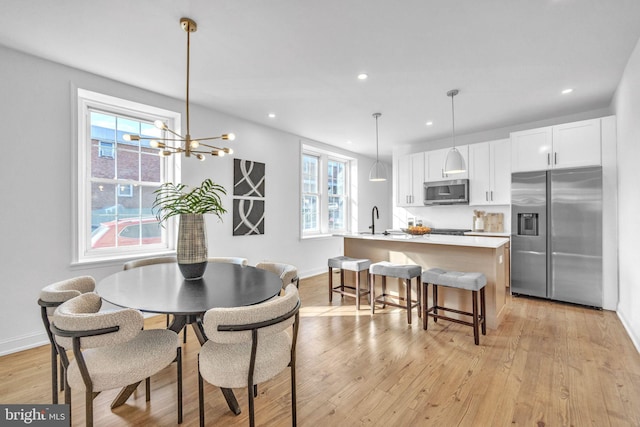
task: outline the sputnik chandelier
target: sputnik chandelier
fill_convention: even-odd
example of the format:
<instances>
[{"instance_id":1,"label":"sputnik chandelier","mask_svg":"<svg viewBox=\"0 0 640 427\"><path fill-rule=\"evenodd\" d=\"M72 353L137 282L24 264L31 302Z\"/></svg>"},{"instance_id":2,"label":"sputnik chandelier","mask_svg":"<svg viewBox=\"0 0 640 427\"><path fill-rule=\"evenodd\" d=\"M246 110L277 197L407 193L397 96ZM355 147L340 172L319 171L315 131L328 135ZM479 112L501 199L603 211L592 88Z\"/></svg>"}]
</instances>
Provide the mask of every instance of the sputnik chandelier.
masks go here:
<instances>
[{"instance_id":1,"label":"sputnik chandelier","mask_svg":"<svg viewBox=\"0 0 640 427\"><path fill-rule=\"evenodd\" d=\"M205 154L210 154L213 156L222 156L233 153L233 149L218 147L204 143L203 141L209 141L218 139L231 141L235 139L235 134L231 133L213 137L197 138L191 138L190 130L189 99L190 49L190 33L197 31L197 23L191 19L184 17L180 19L180 24L182 28L187 34L187 67L186 90L186 127L188 132L183 136L172 130L162 120L156 120L154 124L157 128L173 134L176 138L145 137L133 134L129 135L124 135L124 140L131 141L149 140L149 146L160 149L160 155L164 157L179 153L184 153L186 157L191 157L192 154L201 161L205 161Z\"/></svg>"}]
</instances>

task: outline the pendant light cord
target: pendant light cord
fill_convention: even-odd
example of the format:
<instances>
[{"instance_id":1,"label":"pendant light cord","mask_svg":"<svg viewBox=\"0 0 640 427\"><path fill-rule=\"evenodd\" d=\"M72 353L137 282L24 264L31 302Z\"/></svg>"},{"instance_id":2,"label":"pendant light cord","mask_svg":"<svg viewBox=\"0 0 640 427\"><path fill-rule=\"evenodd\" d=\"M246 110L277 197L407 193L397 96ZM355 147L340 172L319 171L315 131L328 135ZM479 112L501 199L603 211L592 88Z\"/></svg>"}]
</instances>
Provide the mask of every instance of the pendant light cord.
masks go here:
<instances>
[{"instance_id":1,"label":"pendant light cord","mask_svg":"<svg viewBox=\"0 0 640 427\"><path fill-rule=\"evenodd\" d=\"M453 148L455 149L456 142L455 139L455 118L454 101L454 97L456 94L457 93L453 93L451 96L452 108L452 132Z\"/></svg>"},{"instance_id":2,"label":"pendant light cord","mask_svg":"<svg viewBox=\"0 0 640 427\"><path fill-rule=\"evenodd\" d=\"M378 139L378 115L375 115L376 123L376 162L379 162L379 158Z\"/></svg>"},{"instance_id":3,"label":"pendant light cord","mask_svg":"<svg viewBox=\"0 0 640 427\"><path fill-rule=\"evenodd\" d=\"M190 68L190 34L191 30L187 29L187 65L186 72L187 76L186 83L186 115L187 135L190 135L190 126L189 103L189 90Z\"/></svg>"}]
</instances>

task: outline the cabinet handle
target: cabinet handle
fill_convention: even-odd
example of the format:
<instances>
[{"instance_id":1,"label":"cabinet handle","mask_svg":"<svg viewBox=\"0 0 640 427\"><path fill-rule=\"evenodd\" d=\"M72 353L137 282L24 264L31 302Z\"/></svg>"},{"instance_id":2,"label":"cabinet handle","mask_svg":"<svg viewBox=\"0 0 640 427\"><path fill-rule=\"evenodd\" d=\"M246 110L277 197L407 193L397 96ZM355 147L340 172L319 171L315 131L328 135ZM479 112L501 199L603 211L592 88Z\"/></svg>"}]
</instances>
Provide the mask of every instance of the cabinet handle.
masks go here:
<instances>
[{"instance_id":1,"label":"cabinet handle","mask_svg":"<svg viewBox=\"0 0 640 427\"><path fill-rule=\"evenodd\" d=\"M489 193L487 190L485 193L485 200L488 201L489 201Z\"/></svg>"},{"instance_id":2,"label":"cabinet handle","mask_svg":"<svg viewBox=\"0 0 640 427\"><path fill-rule=\"evenodd\" d=\"M490 191L490 200L493 201L493 191Z\"/></svg>"},{"instance_id":3,"label":"cabinet handle","mask_svg":"<svg viewBox=\"0 0 640 427\"><path fill-rule=\"evenodd\" d=\"M554 164L558 165L557 164L557 152L555 152L554 155Z\"/></svg>"},{"instance_id":4,"label":"cabinet handle","mask_svg":"<svg viewBox=\"0 0 640 427\"><path fill-rule=\"evenodd\" d=\"M551 165L551 154L549 153L547 153L547 164L550 165Z\"/></svg>"}]
</instances>

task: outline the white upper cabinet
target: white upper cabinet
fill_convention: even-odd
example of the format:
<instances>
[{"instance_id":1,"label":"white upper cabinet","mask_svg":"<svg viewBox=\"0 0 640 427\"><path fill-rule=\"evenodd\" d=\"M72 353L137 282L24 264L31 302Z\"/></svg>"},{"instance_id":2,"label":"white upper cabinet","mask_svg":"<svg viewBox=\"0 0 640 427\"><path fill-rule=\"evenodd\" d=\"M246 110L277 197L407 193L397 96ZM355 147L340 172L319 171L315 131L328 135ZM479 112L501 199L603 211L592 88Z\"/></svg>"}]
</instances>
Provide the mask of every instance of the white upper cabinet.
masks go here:
<instances>
[{"instance_id":1,"label":"white upper cabinet","mask_svg":"<svg viewBox=\"0 0 640 427\"><path fill-rule=\"evenodd\" d=\"M425 152L425 161L427 173L426 180L428 182L459 179L465 179L469 177L469 159L468 148L467 144L462 146L456 146L456 147L463 157L467 170L463 173L449 174L444 174L444 167L446 156L450 149L448 148Z\"/></svg>"},{"instance_id":2,"label":"white upper cabinet","mask_svg":"<svg viewBox=\"0 0 640 427\"><path fill-rule=\"evenodd\" d=\"M506 205L510 203L511 162L510 143L509 138L477 144L468 145L469 155L469 196L471 205Z\"/></svg>"},{"instance_id":3,"label":"white upper cabinet","mask_svg":"<svg viewBox=\"0 0 640 427\"><path fill-rule=\"evenodd\" d=\"M396 204L399 206L424 206L423 195L425 153L420 152L401 156L397 159L396 166L397 170L395 175L397 184L396 189L397 199Z\"/></svg>"},{"instance_id":4,"label":"white upper cabinet","mask_svg":"<svg viewBox=\"0 0 640 427\"><path fill-rule=\"evenodd\" d=\"M552 162L554 168L562 168L601 165L601 132L600 119L595 119L553 126L553 146L554 152Z\"/></svg>"},{"instance_id":5,"label":"white upper cabinet","mask_svg":"<svg viewBox=\"0 0 640 427\"><path fill-rule=\"evenodd\" d=\"M601 158L600 119L589 120L529 130L511 133L512 165L512 172L518 172L561 168L601 165Z\"/></svg>"}]
</instances>

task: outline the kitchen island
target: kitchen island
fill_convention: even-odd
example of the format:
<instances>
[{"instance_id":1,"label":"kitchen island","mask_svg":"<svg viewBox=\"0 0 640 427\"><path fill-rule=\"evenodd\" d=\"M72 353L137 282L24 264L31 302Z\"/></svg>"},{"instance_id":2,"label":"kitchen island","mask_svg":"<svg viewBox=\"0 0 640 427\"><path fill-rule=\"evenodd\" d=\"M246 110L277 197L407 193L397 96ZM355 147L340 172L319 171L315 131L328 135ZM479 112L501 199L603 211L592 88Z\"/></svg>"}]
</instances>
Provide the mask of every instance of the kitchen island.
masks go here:
<instances>
[{"instance_id":1,"label":"kitchen island","mask_svg":"<svg viewBox=\"0 0 640 427\"><path fill-rule=\"evenodd\" d=\"M486 323L488 328L495 329L499 326L503 308L506 302L505 275L506 249L509 239L492 237L433 235L415 236L404 234L342 234L337 236L344 237L344 255L357 258L369 258L372 262L387 261L400 264L413 264L422 266L423 270L436 267L465 272L482 272L486 277ZM446 306L471 312L471 293L440 286L438 295L440 305L444 302ZM387 288L393 291L396 285L392 282ZM428 296L431 305L431 291ZM398 286L404 286L401 281Z\"/></svg>"}]
</instances>

